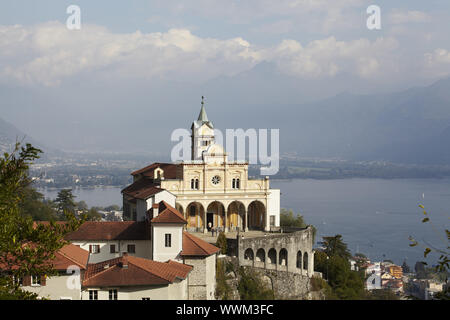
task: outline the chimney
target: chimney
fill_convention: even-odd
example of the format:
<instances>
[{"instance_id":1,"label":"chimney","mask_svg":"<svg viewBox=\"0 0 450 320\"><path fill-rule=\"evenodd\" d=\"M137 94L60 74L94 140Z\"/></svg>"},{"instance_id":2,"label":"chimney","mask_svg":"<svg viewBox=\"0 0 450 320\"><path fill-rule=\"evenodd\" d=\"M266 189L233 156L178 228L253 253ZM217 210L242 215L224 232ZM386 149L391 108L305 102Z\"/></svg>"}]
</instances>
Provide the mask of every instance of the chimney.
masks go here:
<instances>
[{"instance_id":1,"label":"chimney","mask_svg":"<svg viewBox=\"0 0 450 320\"><path fill-rule=\"evenodd\" d=\"M122 258L122 267L123 269L127 269L128 267L128 253L124 252Z\"/></svg>"},{"instance_id":2,"label":"chimney","mask_svg":"<svg viewBox=\"0 0 450 320\"><path fill-rule=\"evenodd\" d=\"M153 217L157 217L159 213L159 204L155 203L152 205L153 213Z\"/></svg>"}]
</instances>

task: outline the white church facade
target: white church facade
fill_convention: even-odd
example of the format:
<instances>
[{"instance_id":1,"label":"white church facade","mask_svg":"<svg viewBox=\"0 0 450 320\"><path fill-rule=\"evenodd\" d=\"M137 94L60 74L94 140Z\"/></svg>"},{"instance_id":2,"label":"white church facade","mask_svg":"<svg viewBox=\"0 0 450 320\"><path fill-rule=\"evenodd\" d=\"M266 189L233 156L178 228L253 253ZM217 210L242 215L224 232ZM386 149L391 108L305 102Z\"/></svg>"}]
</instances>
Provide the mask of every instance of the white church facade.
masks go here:
<instances>
[{"instance_id":1,"label":"white church facade","mask_svg":"<svg viewBox=\"0 0 450 320\"><path fill-rule=\"evenodd\" d=\"M193 232L207 232L209 227L217 228L226 232L238 230L244 231L253 230L269 231L280 226L280 190L270 188L270 182L268 177L253 179L249 178L248 163L237 161L232 162L228 160L228 156L223 147L215 142L213 125L206 115L205 107L202 100L201 110L197 120L192 123L191 130L191 160L177 163L154 163L132 173L133 183L122 191L123 196L124 218L133 221L141 221L145 219L146 213L158 200L162 199L174 206L182 213L187 222L186 229Z\"/></svg>"}]
</instances>

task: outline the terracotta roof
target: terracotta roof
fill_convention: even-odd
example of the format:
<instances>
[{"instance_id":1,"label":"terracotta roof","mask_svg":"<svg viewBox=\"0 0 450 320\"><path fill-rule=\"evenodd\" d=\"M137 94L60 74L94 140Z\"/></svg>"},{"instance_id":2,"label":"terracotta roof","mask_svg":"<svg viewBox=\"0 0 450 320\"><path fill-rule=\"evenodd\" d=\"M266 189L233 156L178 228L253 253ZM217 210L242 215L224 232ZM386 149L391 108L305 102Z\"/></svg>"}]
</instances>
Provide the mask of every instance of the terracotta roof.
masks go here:
<instances>
[{"instance_id":1,"label":"terracotta roof","mask_svg":"<svg viewBox=\"0 0 450 320\"><path fill-rule=\"evenodd\" d=\"M89 257L89 252L77 246L72 244L68 244L55 253L56 257L53 262L53 265L56 270L67 270L69 266L76 264L80 269L85 270L87 266Z\"/></svg>"},{"instance_id":2,"label":"terracotta roof","mask_svg":"<svg viewBox=\"0 0 450 320\"><path fill-rule=\"evenodd\" d=\"M122 192L124 194L134 198L145 200L152 196L153 195L165 190L165 189L160 188L159 185L154 183L150 180L145 178L142 178L137 181L134 182L129 186L123 189Z\"/></svg>"},{"instance_id":3,"label":"terracotta roof","mask_svg":"<svg viewBox=\"0 0 450 320\"><path fill-rule=\"evenodd\" d=\"M87 221L80 226L77 230L68 234L65 239L70 241L79 240L89 241L110 240L149 240L149 228L146 222L125 221L123 222L107 222Z\"/></svg>"},{"instance_id":4,"label":"terracotta roof","mask_svg":"<svg viewBox=\"0 0 450 320\"><path fill-rule=\"evenodd\" d=\"M147 259L130 256L124 256L122 257L113 259L95 264L89 265L84 277L83 284L84 287L125 286L159 285L163 285L172 283L177 279L185 279L193 267L173 261L163 262L159 262Z\"/></svg>"},{"instance_id":5,"label":"terracotta roof","mask_svg":"<svg viewBox=\"0 0 450 320\"><path fill-rule=\"evenodd\" d=\"M43 265L48 266L52 265L55 270L62 271L66 271L69 266L77 265L80 269L85 270L87 267L89 256L89 252L75 245L71 244L67 244L57 251L55 253L55 257L53 260L45 262ZM0 264L0 270L4 269L6 268L6 264ZM13 269L18 269L18 264L10 266ZM14 258L8 258L9 262L13 262Z\"/></svg>"},{"instance_id":6,"label":"terracotta roof","mask_svg":"<svg viewBox=\"0 0 450 320\"><path fill-rule=\"evenodd\" d=\"M175 179L176 177L176 173L178 165L169 163L154 163L141 169L135 171L130 174L134 176L141 174L147 177L149 177L153 179L154 175L153 173L155 169L160 168L164 171L164 178L167 179Z\"/></svg>"},{"instance_id":7,"label":"terracotta roof","mask_svg":"<svg viewBox=\"0 0 450 320\"><path fill-rule=\"evenodd\" d=\"M187 222L179 211L171 206L166 202L162 200L159 204L159 212L158 216L157 216L151 220L151 223L177 223L186 224Z\"/></svg>"},{"instance_id":8,"label":"terracotta roof","mask_svg":"<svg viewBox=\"0 0 450 320\"><path fill-rule=\"evenodd\" d=\"M184 231L183 234L183 246L181 256L209 256L216 253L220 250L219 248L196 237Z\"/></svg>"}]
</instances>

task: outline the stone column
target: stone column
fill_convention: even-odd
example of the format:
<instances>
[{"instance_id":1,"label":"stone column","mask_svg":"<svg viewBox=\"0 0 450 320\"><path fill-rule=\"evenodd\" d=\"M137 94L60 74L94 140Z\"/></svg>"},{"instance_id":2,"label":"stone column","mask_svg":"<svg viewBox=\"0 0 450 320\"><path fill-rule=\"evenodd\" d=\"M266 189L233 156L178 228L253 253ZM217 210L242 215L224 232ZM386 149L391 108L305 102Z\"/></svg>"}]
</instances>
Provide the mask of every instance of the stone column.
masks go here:
<instances>
[{"instance_id":1,"label":"stone column","mask_svg":"<svg viewBox=\"0 0 450 320\"><path fill-rule=\"evenodd\" d=\"M249 208L245 207L245 215L244 213L245 219L245 227L244 231L247 232L249 230L248 227L248 209Z\"/></svg>"},{"instance_id":2,"label":"stone column","mask_svg":"<svg viewBox=\"0 0 450 320\"><path fill-rule=\"evenodd\" d=\"M207 227L207 211L208 210L204 209L203 218L204 216L203 223L203 233L207 233L208 232ZM204 206L203 203L202 206Z\"/></svg>"},{"instance_id":3,"label":"stone column","mask_svg":"<svg viewBox=\"0 0 450 320\"><path fill-rule=\"evenodd\" d=\"M314 251L310 251L312 252L308 255L308 276L311 277L313 276L314 272Z\"/></svg>"},{"instance_id":4,"label":"stone column","mask_svg":"<svg viewBox=\"0 0 450 320\"><path fill-rule=\"evenodd\" d=\"M224 204L224 231L225 233L228 232L227 219L227 211L228 211L226 207L225 206Z\"/></svg>"}]
</instances>

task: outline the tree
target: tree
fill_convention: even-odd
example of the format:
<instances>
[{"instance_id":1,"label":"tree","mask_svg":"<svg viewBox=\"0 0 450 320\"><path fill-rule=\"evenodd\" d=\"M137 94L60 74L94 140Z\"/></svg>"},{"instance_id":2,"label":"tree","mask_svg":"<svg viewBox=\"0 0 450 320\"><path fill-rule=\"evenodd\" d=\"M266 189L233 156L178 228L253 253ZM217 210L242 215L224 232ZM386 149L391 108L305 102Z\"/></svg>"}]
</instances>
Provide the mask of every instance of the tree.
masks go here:
<instances>
[{"instance_id":1,"label":"tree","mask_svg":"<svg viewBox=\"0 0 450 320\"><path fill-rule=\"evenodd\" d=\"M77 209L82 211L86 211L88 210L88 206L86 202L82 200L82 201L77 202L76 205Z\"/></svg>"},{"instance_id":2,"label":"tree","mask_svg":"<svg viewBox=\"0 0 450 320\"><path fill-rule=\"evenodd\" d=\"M226 254L227 252L227 239L224 232L220 232L216 242L216 246L220 248L221 255L222 254Z\"/></svg>"},{"instance_id":3,"label":"tree","mask_svg":"<svg viewBox=\"0 0 450 320\"><path fill-rule=\"evenodd\" d=\"M445 237L442 237L443 248L437 248L430 245L425 247L424 252L424 257L425 259L430 252L435 252L439 254L438 266L434 269L439 272L448 272L450 265L449 253L450 249L450 231L447 229L445 229ZM425 209L423 205L419 205L425 217L423 218L422 223L429 223L436 233L440 233L435 227L430 220L428 212ZM411 236L409 238L411 247L417 246L420 243ZM428 264L425 262L421 262L425 265Z\"/></svg>"},{"instance_id":4,"label":"tree","mask_svg":"<svg viewBox=\"0 0 450 320\"><path fill-rule=\"evenodd\" d=\"M314 255L314 261L315 269L323 274L332 290L327 293L327 299L343 299L347 300L364 299L366 298L366 292L364 288L364 271L351 271L349 259L351 256L346 244L342 240L342 235L337 235L333 237L323 237L324 251L317 250Z\"/></svg>"},{"instance_id":5,"label":"tree","mask_svg":"<svg viewBox=\"0 0 450 320\"><path fill-rule=\"evenodd\" d=\"M120 207L117 205L111 205L104 208L104 210L108 212L113 211L120 211Z\"/></svg>"},{"instance_id":6,"label":"tree","mask_svg":"<svg viewBox=\"0 0 450 320\"><path fill-rule=\"evenodd\" d=\"M26 186L23 191L23 197L19 203L19 208L22 215L29 216L35 221L46 221L57 220L58 218L54 209L51 203L45 200L43 195L35 190L32 186Z\"/></svg>"},{"instance_id":7,"label":"tree","mask_svg":"<svg viewBox=\"0 0 450 320\"><path fill-rule=\"evenodd\" d=\"M95 208L92 208L87 212L86 216L86 220L91 221L100 221L102 217L102 216Z\"/></svg>"},{"instance_id":8,"label":"tree","mask_svg":"<svg viewBox=\"0 0 450 320\"><path fill-rule=\"evenodd\" d=\"M346 245L342 240L342 236L338 234L333 237L323 237L323 244L325 248L324 250L326 254L330 257L334 256L338 256L348 260L352 257L350 252L347 247L347 243Z\"/></svg>"},{"instance_id":9,"label":"tree","mask_svg":"<svg viewBox=\"0 0 450 320\"><path fill-rule=\"evenodd\" d=\"M230 286L227 281L231 278L227 276L227 267L226 262L222 259L218 259L216 265L216 298L224 300L228 300L230 298L232 290Z\"/></svg>"},{"instance_id":10,"label":"tree","mask_svg":"<svg viewBox=\"0 0 450 320\"><path fill-rule=\"evenodd\" d=\"M273 290L266 287L260 277L255 271L250 268L240 267L238 272L240 277L238 285L238 289L240 296L241 300L274 300L274 294Z\"/></svg>"},{"instance_id":11,"label":"tree","mask_svg":"<svg viewBox=\"0 0 450 320\"><path fill-rule=\"evenodd\" d=\"M402 265L402 272L405 274L407 274L411 272L411 270L409 266L407 264L405 259Z\"/></svg>"},{"instance_id":12,"label":"tree","mask_svg":"<svg viewBox=\"0 0 450 320\"><path fill-rule=\"evenodd\" d=\"M304 222L303 216L301 214L297 214L295 218L294 219L294 214L292 210L287 210L283 208L282 207L280 214L280 226L283 227L288 227L305 228L309 226ZM312 228L313 234L313 242L317 231L315 227L311 225L310 227Z\"/></svg>"},{"instance_id":13,"label":"tree","mask_svg":"<svg viewBox=\"0 0 450 320\"><path fill-rule=\"evenodd\" d=\"M280 214L280 226L285 227L297 227L304 228L307 226L304 221L303 216L299 214L294 218L294 214L292 210L287 210L283 208L282 207Z\"/></svg>"},{"instance_id":14,"label":"tree","mask_svg":"<svg viewBox=\"0 0 450 320\"><path fill-rule=\"evenodd\" d=\"M59 213L68 212L74 213L75 211L76 204L74 200L75 196L72 194L72 190L70 189L63 189L58 192L57 198L55 200L57 207Z\"/></svg>"},{"instance_id":15,"label":"tree","mask_svg":"<svg viewBox=\"0 0 450 320\"><path fill-rule=\"evenodd\" d=\"M16 143L15 147L11 154L5 153L0 160L0 264L2 271L0 278L0 297L6 299L34 299L37 295L26 293L20 289L19 282L13 280L23 278L24 276L33 275L48 276L56 273L51 262L55 257L56 251L66 244L64 236L78 227L83 221L77 221L73 215L67 214L68 222L64 224L57 224L52 221L48 223L35 224L30 216L21 214L20 204L23 200L30 185L31 181L28 173L29 167L42 151L35 148L30 144L21 147L20 143Z\"/></svg>"}]
</instances>

